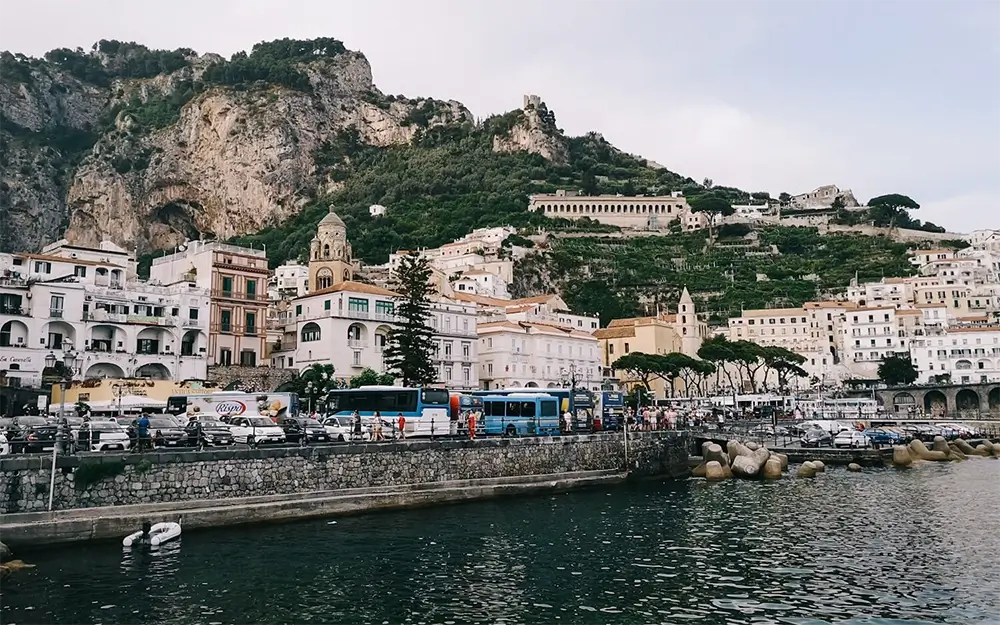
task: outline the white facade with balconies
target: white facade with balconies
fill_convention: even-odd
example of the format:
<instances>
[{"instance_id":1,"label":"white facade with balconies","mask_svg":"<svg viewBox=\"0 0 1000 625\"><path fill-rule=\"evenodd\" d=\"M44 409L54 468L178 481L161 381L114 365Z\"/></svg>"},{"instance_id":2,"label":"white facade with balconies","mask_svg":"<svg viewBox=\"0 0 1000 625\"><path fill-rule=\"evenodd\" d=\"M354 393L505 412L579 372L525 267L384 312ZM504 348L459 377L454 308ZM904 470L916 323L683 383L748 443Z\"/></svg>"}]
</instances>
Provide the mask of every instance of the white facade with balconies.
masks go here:
<instances>
[{"instance_id":1,"label":"white facade with balconies","mask_svg":"<svg viewBox=\"0 0 1000 625\"><path fill-rule=\"evenodd\" d=\"M315 364L333 364L336 377L346 380L369 368L381 373L386 372L383 356L390 330L400 324L395 312L396 293L380 287L351 281L346 281L329 288L292 300L288 308L277 321L283 336L271 353L271 366L283 368L303 369ZM436 346L435 365L438 371L438 384L457 389L478 388L476 324L475 305L441 298L431 302L431 325Z\"/></svg>"},{"instance_id":2,"label":"white facade with balconies","mask_svg":"<svg viewBox=\"0 0 1000 625\"><path fill-rule=\"evenodd\" d=\"M144 377L167 380L204 379L207 374L207 315L209 308L209 291L184 283L162 288L128 279L134 275L134 260L127 253L98 249L48 247L49 254L0 254L0 369L4 370L9 384L24 386L39 385L47 354L62 362L66 352L74 352L78 378Z\"/></svg>"}]
</instances>

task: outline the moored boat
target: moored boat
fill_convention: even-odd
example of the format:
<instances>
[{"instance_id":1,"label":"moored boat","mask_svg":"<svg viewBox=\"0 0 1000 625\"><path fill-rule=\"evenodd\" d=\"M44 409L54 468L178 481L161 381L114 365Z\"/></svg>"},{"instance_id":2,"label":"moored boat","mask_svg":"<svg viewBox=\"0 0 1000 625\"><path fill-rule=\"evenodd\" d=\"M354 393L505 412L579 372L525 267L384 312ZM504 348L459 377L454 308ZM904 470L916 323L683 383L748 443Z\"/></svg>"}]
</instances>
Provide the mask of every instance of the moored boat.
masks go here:
<instances>
[{"instance_id":1,"label":"moored boat","mask_svg":"<svg viewBox=\"0 0 1000 625\"><path fill-rule=\"evenodd\" d=\"M123 539L123 547L130 547L137 544L147 544L154 547L175 539L181 535L181 527L179 523L171 522L166 522L162 523L158 523L129 535Z\"/></svg>"}]
</instances>

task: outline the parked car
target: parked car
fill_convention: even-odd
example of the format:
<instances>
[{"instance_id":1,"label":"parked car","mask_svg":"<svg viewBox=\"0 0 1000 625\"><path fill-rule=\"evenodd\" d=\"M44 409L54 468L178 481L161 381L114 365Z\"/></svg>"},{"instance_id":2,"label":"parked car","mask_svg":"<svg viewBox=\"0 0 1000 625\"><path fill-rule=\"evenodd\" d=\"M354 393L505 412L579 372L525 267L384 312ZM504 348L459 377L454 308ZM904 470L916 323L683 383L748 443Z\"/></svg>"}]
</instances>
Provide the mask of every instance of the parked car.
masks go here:
<instances>
[{"instance_id":1,"label":"parked car","mask_svg":"<svg viewBox=\"0 0 1000 625\"><path fill-rule=\"evenodd\" d=\"M228 426L216 417L202 414L196 416L196 420L201 426L203 443L210 446L224 446L233 444L234 440L232 432ZM189 421L185 429L190 441L194 429L194 425L193 421Z\"/></svg>"},{"instance_id":2,"label":"parked car","mask_svg":"<svg viewBox=\"0 0 1000 625\"><path fill-rule=\"evenodd\" d=\"M288 442L296 443L300 442L303 435L306 435L306 442L327 442L331 440L330 436L324 426L317 421L307 417L286 417L279 418L278 425L284 432Z\"/></svg>"},{"instance_id":3,"label":"parked car","mask_svg":"<svg viewBox=\"0 0 1000 625\"><path fill-rule=\"evenodd\" d=\"M968 425L960 423L937 423L936 426L942 428L946 428L957 433L957 437L966 438L974 437L980 435L977 429Z\"/></svg>"},{"instance_id":4,"label":"parked car","mask_svg":"<svg viewBox=\"0 0 1000 625\"><path fill-rule=\"evenodd\" d=\"M125 429L117 422L100 420L96 421L82 422L73 440L77 450L98 452L109 451L123 451L131 448L131 440Z\"/></svg>"},{"instance_id":5,"label":"parked car","mask_svg":"<svg viewBox=\"0 0 1000 625\"><path fill-rule=\"evenodd\" d=\"M229 428L235 441L247 444L270 443L283 443L287 440L284 431L270 419L266 417L254 416L249 417L239 416L230 418Z\"/></svg>"},{"instance_id":6,"label":"parked car","mask_svg":"<svg viewBox=\"0 0 1000 625\"><path fill-rule=\"evenodd\" d=\"M2 432L0 432L0 456L10 454L10 446L7 439L5 434Z\"/></svg>"},{"instance_id":7,"label":"parked car","mask_svg":"<svg viewBox=\"0 0 1000 625\"><path fill-rule=\"evenodd\" d=\"M820 427L815 427L806 431L800 440L801 447L816 448L823 446L830 446L833 442L833 437L828 431Z\"/></svg>"},{"instance_id":8,"label":"parked car","mask_svg":"<svg viewBox=\"0 0 1000 625\"><path fill-rule=\"evenodd\" d=\"M864 448L869 446L870 442L869 438L864 432L856 430L843 430L834 437L833 444L834 448Z\"/></svg>"},{"instance_id":9,"label":"parked car","mask_svg":"<svg viewBox=\"0 0 1000 625\"><path fill-rule=\"evenodd\" d=\"M160 447L177 447L186 446L188 442L187 434L183 427L176 422L173 418L168 415L150 415L148 433L155 446ZM137 427L138 419L132 421L130 430L130 434L134 436L135 430Z\"/></svg>"},{"instance_id":10,"label":"parked car","mask_svg":"<svg viewBox=\"0 0 1000 625\"><path fill-rule=\"evenodd\" d=\"M904 444L906 441L904 435L892 430L884 428L879 428L875 429L867 430L863 433L868 437L871 444L878 445L889 445Z\"/></svg>"},{"instance_id":11,"label":"parked car","mask_svg":"<svg viewBox=\"0 0 1000 625\"><path fill-rule=\"evenodd\" d=\"M22 416L12 418L7 422L6 435L11 453L30 453L51 450L55 442L57 427L55 423L48 421L45 417L37 416Z\"/></svg>"},{"instance_id":12,"label":"parked car","mask_svg":"<svg viewBox=\"0 0 1000 625\"><path fill-rule=\"evenodd\" d=\"M331 438L331 440L338 441L349 441L352 437L353 426L351 417L346 417L328 416L320 422Z\"/></svg>"}]
</instances>

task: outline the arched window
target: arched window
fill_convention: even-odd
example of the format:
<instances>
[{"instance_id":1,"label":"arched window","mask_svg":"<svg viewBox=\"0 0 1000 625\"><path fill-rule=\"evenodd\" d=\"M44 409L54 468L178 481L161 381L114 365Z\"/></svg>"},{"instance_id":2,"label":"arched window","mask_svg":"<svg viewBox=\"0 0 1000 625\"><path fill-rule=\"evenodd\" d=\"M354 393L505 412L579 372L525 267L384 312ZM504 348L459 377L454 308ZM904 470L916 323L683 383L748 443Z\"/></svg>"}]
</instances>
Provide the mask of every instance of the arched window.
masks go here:
<instances>
[{"instance_id":1,"label":"arched window","mask_svg":"<svg viewBox=\"0 0 1000 625\"><path fill-rule=\"evenodd\" d=\"M330 256L330 245L328 244L324 244L323 247L323 258L329 258Z\"/></svg>"},{"instance_id":2,"label":"arched window","mask_svg":"<svg viewBox=\"0 0 1000 625\"><path fill-rule=\"evenodd\" d=\"M304 342L319 341L321 337L321 331L319 326L315 323L308 323L301 329L301 340Z\"/></svg>"}]
</instances>

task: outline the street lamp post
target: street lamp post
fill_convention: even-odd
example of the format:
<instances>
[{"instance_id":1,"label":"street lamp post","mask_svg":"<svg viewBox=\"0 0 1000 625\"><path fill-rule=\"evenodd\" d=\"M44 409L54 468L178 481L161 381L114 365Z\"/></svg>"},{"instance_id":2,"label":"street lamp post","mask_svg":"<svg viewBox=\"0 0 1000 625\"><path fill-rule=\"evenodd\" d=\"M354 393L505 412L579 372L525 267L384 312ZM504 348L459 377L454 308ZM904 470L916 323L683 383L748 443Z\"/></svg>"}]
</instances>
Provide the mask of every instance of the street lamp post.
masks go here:
<instances>
[{"instance_id":1,"label":"street lamp post","mask_svg":"<svg viewBox=\"0 0 1000 625\"><path fill-rule=\"evenodd\" d=\"M112 385L113 393L117 400L117 417L120 423L122 416L122 408L121 403L123 395L128 394L129 388L127 385L117 383Z\"/></svg>"},{"instance_id":2,"label":"street lamp post","mask_svg":"<svg viewBox=\"0 0 1000 625\"><path fill-rule=\"evenodd\" d=\"M68 351L64 354L63 367L58 384L60 389L60 405L56 436L53 442L53 449L50 478L48 505L48 512L53 511L54 491L58 449L63 442L65 434L65 395L68 381L71 382L75 372L76 356L72 351ZM56 365L56 356L51 352L45 359L46 368L54 369Z\"/></svg>"}]
</instances>

